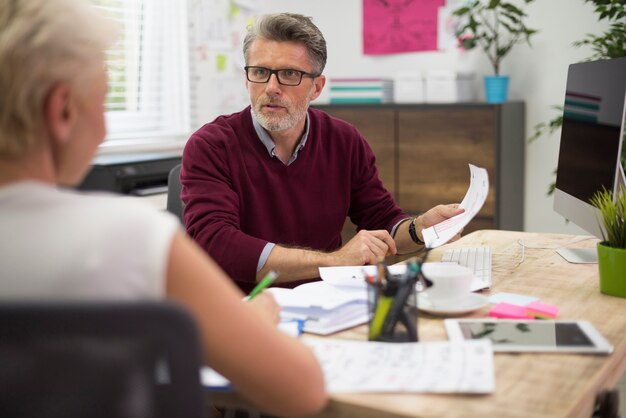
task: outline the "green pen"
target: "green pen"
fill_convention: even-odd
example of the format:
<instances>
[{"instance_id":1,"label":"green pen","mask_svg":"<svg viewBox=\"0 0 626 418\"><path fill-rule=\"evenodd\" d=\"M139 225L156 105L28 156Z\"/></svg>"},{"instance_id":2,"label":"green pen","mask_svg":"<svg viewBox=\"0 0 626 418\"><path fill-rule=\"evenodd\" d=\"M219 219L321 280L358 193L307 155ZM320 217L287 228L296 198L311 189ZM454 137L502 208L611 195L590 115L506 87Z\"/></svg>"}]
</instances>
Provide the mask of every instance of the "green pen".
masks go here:
<instances>
[{"instance_id":1,"label":"green pen","mask_svg":"<svg viewBox=\"0 0 626 418\"><path fill-rule=\"evenodd\" d=\"M253 289L248 296L248 300L252 299L272 283L278 277L278 273L274 270L271 270Z\"/></svg>"}]
</instances>

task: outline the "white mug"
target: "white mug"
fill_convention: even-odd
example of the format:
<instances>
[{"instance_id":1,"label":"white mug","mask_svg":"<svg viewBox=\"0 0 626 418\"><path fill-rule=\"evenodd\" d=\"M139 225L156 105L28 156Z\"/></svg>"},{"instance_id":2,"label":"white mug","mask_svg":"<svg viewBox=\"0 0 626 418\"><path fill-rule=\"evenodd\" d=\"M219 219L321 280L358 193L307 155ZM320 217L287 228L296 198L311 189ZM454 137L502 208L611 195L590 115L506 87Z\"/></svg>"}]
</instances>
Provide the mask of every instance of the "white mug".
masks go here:
<instances>
[{"instance_id":1,"label":"white mug","mask_svg":"<svg viewBox=\"0 0 626 418\"><path fill-rule=\"evenodd\" d=\"M469 295L472 281L473 281L473 273L471 269L454 263L425 263L422 268L422 272L424 277L432 281L433 285L424 290L432 306L445 307L453 307Z\"/></svg>"}]
</instances>

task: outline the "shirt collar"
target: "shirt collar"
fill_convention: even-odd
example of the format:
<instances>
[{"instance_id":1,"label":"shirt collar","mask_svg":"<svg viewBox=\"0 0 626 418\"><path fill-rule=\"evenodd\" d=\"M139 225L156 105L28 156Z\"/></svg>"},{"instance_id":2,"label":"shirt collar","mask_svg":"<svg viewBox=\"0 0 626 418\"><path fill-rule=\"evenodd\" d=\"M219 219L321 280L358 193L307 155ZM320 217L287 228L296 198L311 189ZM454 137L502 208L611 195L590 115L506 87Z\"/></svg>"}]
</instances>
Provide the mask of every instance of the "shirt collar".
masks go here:
<instances>
[{"instance_id":1,"label":"shirt collar","mask_svg":"<svg viewBox=\"0 0 626 418\"><path fill-rule=\"evenodd\" d=\"M253 112L251 112L252 121L256 132L260 140L267 150L271 157L276 157L275 150L275 146L274 142L271 138L267 131L263 128L255 117ZM298 154L305 145L307 141L309 132L309 116L308 111L306 114L304 132L301 138L292 155L286 165L289 165L294 162L297 158Z\"/></svg>"}]
</instances>

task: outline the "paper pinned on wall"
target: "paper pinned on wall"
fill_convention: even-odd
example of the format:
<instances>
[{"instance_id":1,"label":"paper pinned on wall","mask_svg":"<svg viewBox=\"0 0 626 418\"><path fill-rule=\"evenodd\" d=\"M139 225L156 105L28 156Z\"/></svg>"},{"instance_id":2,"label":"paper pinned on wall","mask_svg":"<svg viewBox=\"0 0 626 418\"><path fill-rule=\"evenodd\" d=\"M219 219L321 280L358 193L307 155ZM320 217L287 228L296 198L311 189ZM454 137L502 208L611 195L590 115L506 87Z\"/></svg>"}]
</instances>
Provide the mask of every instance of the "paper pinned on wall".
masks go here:
<instances>
[{"instance_id":1,"label":"paper pinned on wall","mask_svg":"<svg viewBox=\"0 0 626 418\"><path fill-rule=\"evenodd\" d=\"M230 48L230 25L228 19L229 4L228 0L195 0L190 5L190 29L192 32L192 46L197 47L205 45L210 49L219 48Z\"/></svg>"},{"instance_id":2,"label":"paper pinned on wall","mask_svg":"<svg viewBox=\"0 0 626 418\"><path fill-rule=\"evenodd\" d=\"M474 217L480 210L486 200L489 190L489 185L488 174L486 169L469 164L470 170L470 185L468 191L459 206L465 210L465 212L423 230L422 234L427 248L434 248L442 245L447 242L463 229Z\"/></svg>"},{"instance_id":3,"label":"paper pinned on wall","mask_svg":"<svg viewBox=\"0 0 626 418\"><path fill-rule=\"evenodd\" d=\"M363 0L363 53L373 55L421 51L430 51L437 50L438 19L438 8L445 5L445 0L424 0L408 2L390 0L386 1L374 0Z\"/></svg>"}]
</instances>

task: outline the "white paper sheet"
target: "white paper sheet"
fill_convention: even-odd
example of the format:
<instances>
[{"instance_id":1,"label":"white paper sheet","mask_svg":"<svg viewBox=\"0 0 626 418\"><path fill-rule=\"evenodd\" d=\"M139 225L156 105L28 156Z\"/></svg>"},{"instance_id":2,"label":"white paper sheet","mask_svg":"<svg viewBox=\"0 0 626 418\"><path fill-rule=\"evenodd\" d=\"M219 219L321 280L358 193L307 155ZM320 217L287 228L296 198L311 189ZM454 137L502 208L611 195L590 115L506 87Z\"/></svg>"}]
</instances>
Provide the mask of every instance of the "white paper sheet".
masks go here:
<instances>
[{"instance_id":1,"label":"white paper sheet","mask_svg":"<svg viewBox=\"0 0 626 418\"><path fill-rule=\"evenodd\" d=\"M418 343L385 343L343 340L324 338L326 339L304 339L305 343L312 348L323 369L327 391L331 393L354 393L371 392L375 393L404 392L456 393L486 394L495 391L495 381L493 353L490 340L477 340L462 342L441 341Z\"/></svg>"},{"instance_id":2,"label":"white paper sheet","mask_svg":"<svg viewBox=\"0 0 626 418\"><path fill-rule=\"evenodd\" d=\"M495 378L492 346L490 340L474 340L462 342L441 341L418 343L385 343L331 339L305 339L304 343L311 347L323 370L326 388L329 393L392 393L409 392L485 394L495 392ZM203 385L213 390L227 390L232 389L227 379L205 366L201 373L201 380Z\"/></svg>"},{"instance_id":3,"label":"white paper sheet","mask_svg":"<svg viewBox=\"0 0 626 418\"><path fill-rule=\"evenodd\" d=\"M325 281L318 281L316 282L306 283L293 289L273 287L265 290L273 295L277 303L283 308L317 308L329 310L354 301L365 301L367 297L366 291L348 287L337 287L332 285Z\"/></svg>"},{"instance_id":4,"label":"white paper sheet","mask_svg":"<svg viewBox=\"0 0 626 418\"><path fill-rule=\"evenodd\" d=\"M335 286L342 288L357 288L366 289L365 274L376 275L377 273L377 266L373 265L367 265L365 266L348 266L326 267L319 267L320 276L323 281ZM388 266L389 273L396 275L405 273L406 265L394 265Z\"/></svg>"},{"instance_id":5,"label":"white paper sheet","mask_svg":"<svg viewBox=\"0 0 626 418\"><path fill-rule=\"evenodd\" d=\"M350 288L359 289L366 289L365 274L376 274L376 266L369 266L351 266L329 267L320 267L319 270L322 280L340 289L346 290ZM482 279L474 275L470 289L472 292L486 288L486 286ZM391 274L400 275L404 273L406 269L406 264L396 264L396 265L387 266ZM430 265L443 264L458 264L453 262L427 262L423 264L423 269ZM419 283L415 288L419 288Z\"/></svg>"},{"instance_id":6,"label":"white paper sheet","mask_svg":"<svg viewBox=\"0 0 626 418\"><path fill-rule=\"evenodd\" d=\"M460 207L464 208L465 212L423 230L424 241L427 248L435 248L446 243L465 227L481 209L487 197L489 190L489 185L488 174L486 169L469 164L470 172L470 186L464 198L460 204Z\"/></svg>"}]
</instances>

